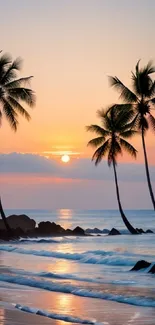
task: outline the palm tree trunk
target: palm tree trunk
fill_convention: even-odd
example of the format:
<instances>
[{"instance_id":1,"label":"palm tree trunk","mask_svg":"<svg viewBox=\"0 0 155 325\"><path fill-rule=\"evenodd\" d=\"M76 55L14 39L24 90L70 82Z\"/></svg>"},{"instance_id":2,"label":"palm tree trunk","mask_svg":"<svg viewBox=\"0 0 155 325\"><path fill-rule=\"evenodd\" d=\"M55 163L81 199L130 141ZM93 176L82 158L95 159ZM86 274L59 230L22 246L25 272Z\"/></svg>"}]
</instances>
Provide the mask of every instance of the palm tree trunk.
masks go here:
<instances>
[{"instance_id":1,"label":"palm tree trunk","mask_svg":"<svg viewBox=\"0 0 155 325\"><path fill-rule=\"evenodd\" d=\"M117 177L116 168L114 160L113 161L113 166L115 179L116 191L118 203L120 213L124 223L131 234L138 234L137 230L132 226L126 217L123 211L120 199L120 197L118 183Z\"/></svg>"},{"instance_id":2,"label":"palm tree trunk","mask_svg":"<svg viewBox=\"0 0 155 325\"><path fill-rule=\"evenodd\" d=\"M1 197L0 199L0 214L4 223L5 226L9 236L10 235L11 235L12 232L10 227L8 223L2 206Z\"/></svg>"},{"instance_id":3,"label":"palm tree trunk","mask_svg":"<svg viewBox=\"0 0 155 325\"><path fill-rule=\"evenodd\" d=\"M151 198L154 209L155 211L155 200L152 188L150 177L148 163L147 155L146 150L144 135L144 130L142 127L142 142L144 154L145 164L146 173L148 185Z\"/></svg>"}]
</instances>

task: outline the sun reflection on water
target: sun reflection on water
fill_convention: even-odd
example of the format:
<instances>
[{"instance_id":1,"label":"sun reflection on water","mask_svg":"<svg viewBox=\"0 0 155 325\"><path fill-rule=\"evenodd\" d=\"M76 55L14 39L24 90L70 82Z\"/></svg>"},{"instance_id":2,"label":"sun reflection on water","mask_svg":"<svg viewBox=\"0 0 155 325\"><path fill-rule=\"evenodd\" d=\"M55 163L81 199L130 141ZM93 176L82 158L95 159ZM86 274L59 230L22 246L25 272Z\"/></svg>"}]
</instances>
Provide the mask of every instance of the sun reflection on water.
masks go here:
<instances>
[{"instance_id":1,"label":"sun reflection on water","mask_svg":"<svg viewBox=\"0 0 155 325\"><path fill-rule=\"evenodd\" d=\"M65 228L66 229L70 228L72 225L73 210L69 209L60 209L59 211L58 209L58 214L60 221L61 226Z\"/></svg>"}]
</instances>

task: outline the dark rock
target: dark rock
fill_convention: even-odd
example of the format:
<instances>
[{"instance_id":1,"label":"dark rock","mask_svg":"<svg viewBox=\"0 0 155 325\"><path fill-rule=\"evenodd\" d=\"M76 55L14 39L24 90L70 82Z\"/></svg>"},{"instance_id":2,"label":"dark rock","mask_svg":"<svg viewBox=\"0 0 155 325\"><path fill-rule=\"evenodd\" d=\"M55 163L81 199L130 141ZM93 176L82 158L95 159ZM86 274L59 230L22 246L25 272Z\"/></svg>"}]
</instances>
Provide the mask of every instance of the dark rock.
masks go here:
<instances>
[{"instance_id":1,"label":"dark rock","mask_svg":"<svg viewBox=\"0 0 155 325\"><path fill-rule=\"evenodd\" d=\"M72 232L73 235L85 235L85 232L81 227L77 226Z\"/></svg>"},{"instance_id":2,"label":"dark rock","mask_svg":"<svg viewBox=\"0 0 155 325\"><path fill-rule=\"evenodd\" d=\"M72 230L70 229L66 229L66 232L71 233L72 233Z\"/></svg>"},{"instance_id":3,"label":"dark rock","mask_svg":"<svg viewBox=\"0 0 155 325\"><path fill-rule=\"evenodd\" d=\"M105 228L105 229L102 230L102 233L105 234L109 234L110 230Z\"/></svg>"},{"instance_id":4,"label":"dark rock","mask_svg":"<svg viewBox=\"0 0 155 325\"><path fill-rule=\"evenodd\" d=\"M109 233L109 235L121 235L121 233L116 229L114 228L113 227Z\"/></svg>"},{"instance_id":5,"label":"dark rock","mask_svg":"<svg viewBox=\"0 0 155 325\"><path fill-rule=\"evenodd\" d=\"M150 269L148 273L150 273L155 274L155 264L154 264L151 269Z\"/></svg>"},{"instance_id":6,"label":"dark rock","mask_svg":"<svg viewBox=\"0 0 155 325\"><path fill-rule=\"evenodd\" d=\"M19 227L17 228L12 230L13 234L13 236L18 238L21 237L26 237L26 233L23 231L24 230Z\"/></svg>"},{"instance_id":7,"label":"dark rock","mask_svg":"<svg viewBox=\"0 0 155 325\"><path fill-rule=\"evenodd\" d=\"M145 231L141 228L136 228L136 231L140 234L145 233Z\"/></svg>"},{"instance_id":8,"label":"dark rock","mask_svg":"<svg viewBox=\"0 0 155 325\"><path fill-rule=\"evenodd\" d=\"M87 233L93 233L97 234L98 233L102 233L102 230L101 230L97 228L92 228L94 229L88 228L84 231Z\"/></svg>"},{"instance_id":9,"label":"dark rock","mask_svg":"<svg viewBox=\"0 0 155 325\"><path fill-rule=\"evenodd\" d=\"M137 271L142 269L147 268L152 264L144 260L141 260L137 262L131 270L132 271Z\"/></svg>"},{"instance_id":10,"label":"dark rock","mask_svg":"<svg viewBox=\"0 0 155 325\"><path fill-rule=\"evenodd\" d=\"M145 231L147 232L145 233L155 233L151 230L149 229Z\"/></svg>"},{"instance_id":11,"label":"dark rock","mask_svg":"<svg viewBox=\"0 0 155 325\"><path fill-rule=\"evenodd\" d=\"M53 234L63 234L65 232L64 228L63 228L59 225L55 224L57 223L52 222L52 223L48 221L44 222L40 222L38 226L38 230L37 230L39 234L45 235L50 234L48 235Z\"/></svg>"},{"instance_id":12,"label":"dark rock","mask_svg":"<svg viewBox=\"0 0 155 325\"><path fill-rule=\"evenodd\" d=\"M31 230L35 228L36 222L32 219L30 219L27 215L21 214L23 215L9 215L11 216L7 217L7 221L10 227L10 228L14 229L18 228L22 229L25 233L25 231ZM4 226L3 220L0 220L0 229L5 229L5 224Z\"/></svg>"}]
</instances>

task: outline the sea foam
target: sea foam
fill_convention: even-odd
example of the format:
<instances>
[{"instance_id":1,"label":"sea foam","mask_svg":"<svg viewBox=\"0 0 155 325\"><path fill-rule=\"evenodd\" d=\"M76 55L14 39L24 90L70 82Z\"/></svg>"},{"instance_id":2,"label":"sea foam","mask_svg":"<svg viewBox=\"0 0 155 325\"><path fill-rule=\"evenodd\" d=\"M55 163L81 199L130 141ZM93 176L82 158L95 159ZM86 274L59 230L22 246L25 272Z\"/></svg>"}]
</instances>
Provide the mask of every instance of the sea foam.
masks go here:
<instances>
[{"instance_id":1,"label":"sea foam","mask_svg":"<svg viewBox=\"0 0 155 325\"><path fill-rule=\"evenodd\" d=\"M61 314L53 313L43 310L42 310L35 308L31 308L27 306L23 306L19 304L16 304L15 307L16 308L21 310L22 311L31 313L46 317L53 319L66 321L67 322L77 323L81 324L85 324L94 325L94 324L98 325L102 324L103 325L105 323L97 323L96 320L82 319L78 317L73 317L75 316Z\"/></svg>"},{"instance_id":2,"label":"sea foam","mask_svg":"<svg viewBox=\"0 0 155 325\"><path fill-rule=\"evenodd\" d=\"M46 281L41 281L30 278L21 277L17 276L13 276L0 274L0 281L16 284L23 285L31 287L38 288L46 290L55 292L59 292L71 294L78 296L90 298L94 298L112 301L133 305L147 307L155 307L155 299L141 296L142 297L132 296L118 295L107 293L105 293L101 291L97 291L85 289L75 285L66 284L62 284Z\"/></svg>"},{"instance_id":3,"label":"sea foam","mask_svg":"<svg viewBox=\"0 0 155 325\"><path fill-rule=\"evenodd\" d=\"M104 251L91 251L79 253L68 253L53 251L44 250L40 250L26 249L21 247L17 247L9 245L3 245L5 246L0 245L0 251L11 252L22 254L38 256L49 257L60 259L64 259L74 261L79 261L80 263L93 264L102 264L114 266L133 266L139 256L140 255L130 255L125 253L123 254L118 252Z\"/></svg>"}]
</instances>

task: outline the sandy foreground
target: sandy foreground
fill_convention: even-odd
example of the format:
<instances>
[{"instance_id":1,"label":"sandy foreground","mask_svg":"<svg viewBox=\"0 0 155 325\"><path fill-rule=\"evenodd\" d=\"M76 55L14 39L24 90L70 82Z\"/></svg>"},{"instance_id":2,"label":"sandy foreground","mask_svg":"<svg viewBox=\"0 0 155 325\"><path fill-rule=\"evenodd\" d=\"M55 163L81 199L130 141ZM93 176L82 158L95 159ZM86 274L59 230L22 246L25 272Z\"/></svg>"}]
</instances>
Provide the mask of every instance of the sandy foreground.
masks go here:
<instances>
[{"instance_id":1,"label":"sandy foreground","mask_svg":"<svg viewBox=\"0 0 155 325\"><path fill-rule=\"evenodd\" d=\"M31 314L23 312L16 310L10 309L7 307L0 306L0 325L40 325L52 324L52 325L56 324L56 321L36 315ZM64 323L63 321L62 324Z\"/></svg>"},{"instance_id":2,"label":"sandy foreground","mask_svg":"<svg viewBox=\"0 0 155 325\"><path fill-rule=\"evenodd\" d=\"M140 308L139 310L133 306L127 306L123 304L119 304L112 302L103 301L102 310L100 310L101 315L100 316L100 323L107 325L147 325L155 325L155 313L154 309L148 309L147 312L145 308ZM59 320L50 319L45 317L25 312L18 310L13 306L11 304L0 302L0 325L51 325L65 325L69 324L72 325L76 323L66 322Z\"/></svg>"}]
</instances>

